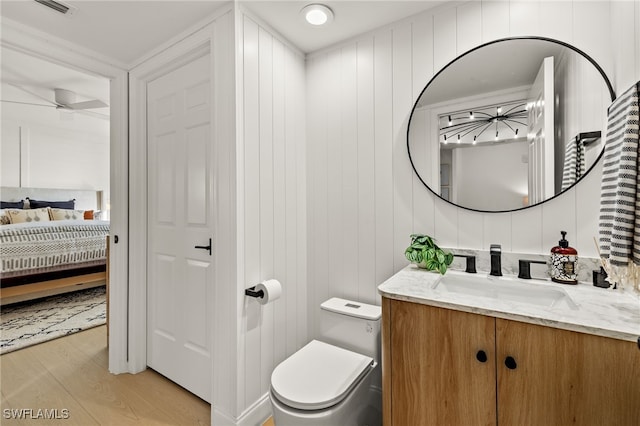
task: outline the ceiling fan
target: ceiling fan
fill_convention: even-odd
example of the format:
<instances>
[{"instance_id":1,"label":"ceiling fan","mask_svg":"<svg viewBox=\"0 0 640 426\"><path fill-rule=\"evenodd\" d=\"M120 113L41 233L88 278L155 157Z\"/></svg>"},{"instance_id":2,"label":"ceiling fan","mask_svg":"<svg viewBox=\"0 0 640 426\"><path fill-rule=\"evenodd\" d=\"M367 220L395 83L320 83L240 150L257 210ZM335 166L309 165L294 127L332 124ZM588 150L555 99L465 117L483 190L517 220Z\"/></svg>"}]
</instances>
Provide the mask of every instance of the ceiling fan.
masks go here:
<instances>
[{"instance_id":1,"label":"ceiling fan","mask_svg":"<svg viewBox=\"0 0 640 426\"><path fill-rule=\"evenodd\" d=\"M5 102L23 104L47 107L51 107L68 112L77 112L108 120L110 116L88 110L108 107L109 105L102 101L97 99L79 102L76 102L76 93L70 90L59 88L53 89L54 93L54 99L53 101L42 95L21 85L9 82L7 84L46 102L47 104L17 101L1 100Z\"/></svg>"}]
</instances>

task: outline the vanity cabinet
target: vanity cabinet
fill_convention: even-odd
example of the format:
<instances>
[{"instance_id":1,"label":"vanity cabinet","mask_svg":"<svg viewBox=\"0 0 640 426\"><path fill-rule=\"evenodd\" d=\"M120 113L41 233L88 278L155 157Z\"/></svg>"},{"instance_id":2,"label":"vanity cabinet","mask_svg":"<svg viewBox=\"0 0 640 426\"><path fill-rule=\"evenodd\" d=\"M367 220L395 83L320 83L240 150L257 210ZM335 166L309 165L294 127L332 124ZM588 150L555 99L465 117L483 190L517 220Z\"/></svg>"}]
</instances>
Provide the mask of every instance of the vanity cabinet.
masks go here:
<instances>
[{"instance_id":1,"label":"vanity cabinet","mask_svg":"<svg viewBox=\"0 0 640 426\"><path fill-rule=\"evenodd\" d=\"M428 425L640 425L640 353L634 343L613 339L408 302L383 298L382 354L383 372L383 422L384 426Z\"/></svg>"},{"instance_id":2,"label":"vanity cabinet","mask_svg":"<svg viewBox=\"0 0 640 426\"><path fill-rule=\"evenodd\" d=\"M383 332L383 395L391 397L391 404L383 407L386 425L494 425L496 416L495 385L496 365L487 361L495 358L494 344L495 324L493 318L449 310L432 308L412 303L391 301L390 311L387 303L383 304L383 328L390 324L390 333ZM487 360L482 362L475 359L479 351L484 351Z\"/></svg>"}]
</instances>

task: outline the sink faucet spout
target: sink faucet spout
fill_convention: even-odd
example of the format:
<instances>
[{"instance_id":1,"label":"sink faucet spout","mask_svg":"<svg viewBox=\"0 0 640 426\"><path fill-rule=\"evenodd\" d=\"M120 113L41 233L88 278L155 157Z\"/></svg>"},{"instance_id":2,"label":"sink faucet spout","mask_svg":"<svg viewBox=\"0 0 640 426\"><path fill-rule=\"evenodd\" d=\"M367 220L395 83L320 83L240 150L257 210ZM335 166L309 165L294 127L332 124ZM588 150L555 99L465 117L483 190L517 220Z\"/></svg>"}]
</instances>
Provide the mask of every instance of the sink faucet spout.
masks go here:
<instances>
[{"instance_id":1,"label":"sink faucet spout","mask_svg":"<svg viewBox=\"0 0 640 426\"><path fill-rule=\"evenodd\" d=\"M490 244L490 262L491 268L490 275L495 276L502 276L501 267L501 246L498 244Z\"/></svg>"}]
</instances>

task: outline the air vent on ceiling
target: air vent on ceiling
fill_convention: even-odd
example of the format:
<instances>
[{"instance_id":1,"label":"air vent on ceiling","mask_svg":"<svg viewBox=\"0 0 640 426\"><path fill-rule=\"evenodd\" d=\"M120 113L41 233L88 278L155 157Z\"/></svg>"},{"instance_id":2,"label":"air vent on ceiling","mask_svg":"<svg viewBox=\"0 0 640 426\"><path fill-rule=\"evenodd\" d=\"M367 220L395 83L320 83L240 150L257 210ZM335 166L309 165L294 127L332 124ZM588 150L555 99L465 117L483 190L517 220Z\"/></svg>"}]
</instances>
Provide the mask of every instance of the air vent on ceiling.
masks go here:
<instances>
[{"instance_id":1,"label":"air vent on ceiling","mask_svg":"<svg viewBox=\"0 0 640 426\"><path fill-rule=\"evenodd\" d=\"M57 12L68 15L72 15L75 8L57 1L51 0L35 0L36 2L41 4Z\"/></svg>"}]
</instances>

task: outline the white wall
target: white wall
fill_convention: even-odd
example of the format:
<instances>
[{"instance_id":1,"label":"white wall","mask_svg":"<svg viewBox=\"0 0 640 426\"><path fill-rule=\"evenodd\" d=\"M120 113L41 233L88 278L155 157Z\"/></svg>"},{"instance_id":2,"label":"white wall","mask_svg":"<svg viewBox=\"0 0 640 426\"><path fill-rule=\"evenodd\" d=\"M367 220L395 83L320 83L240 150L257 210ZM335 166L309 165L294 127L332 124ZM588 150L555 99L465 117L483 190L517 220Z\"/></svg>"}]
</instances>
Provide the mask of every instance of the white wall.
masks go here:
<instances>
[{"instance_id":1,"label":"white wall","mask_svg":"<svg viewBox=\"0 0 640 426\"><path fill-rule=\"evenodd\" d=\"M103 190L107 198L109 193L109 122L101 119L74 114L67 120L62 119L59 110L6 103L2 104L2 118L0 178L3 186L75 189L88 189Z\"/></svg>"},{"instance_id":2,"label":"white wall","mask_svg":"<svg viewBox=\"0 0 640 426\"><path fill-rule=\"evenodd\" d=\"M447 4L436 10L413 17L326 50L309 55L307 69L308 87L308 126L309 296L308 301L310 329L314 333L319 303L330 296L342 296L377 303L376 286L407 264L403 254L412 231L432 234L443 246L487 250L490 243L501 243L504 251L543 254L556 244L560 230L566 230L571 243L583 256L596 257L593 239L597 232L601 168L600 164L580 185L558 198L540 206L512 213L484 214L457 208L435 198L414 176L406 152L406 126L413 102L434 73L460 54L485 42L509 36L532 35L550 37L570 43L594 58L603 68L619 92L640 78L640 13L637 1L475 1L462 4Z\"/></svg>"},{"instance_id":3,"label":"white wall","mask_svg":"<svg viewBox=\"0 0 640 426\"><path fill-rule=\"evenodd\" d=\"M238 71L239 101L238 118L239 132L236 150L238 209L238 284L240 292L266 279L275 278L281 282L283 289L282 298L263 307L250 297L242 297L239 315L241 320L239 360L241 368L238 380L239 387L238 416L262 399L268 409L268 400L264 399L269 390L271 374L275 366L307 342L306 302L307 298L306 177L305 110L305 79L304 56L258 20L240 9L240 16L236 22L240 55Z\"/></svg>"},{"instance_id":4,"label":"white wall","mask_svg":"<svg viewBox=\"0 0 640 426\"><path fill-rule=\"evenodd\" d=\"M528 189L527 183L528 164L522 160L528 158L528 143L523 137L520 141L516 140L500 144L480 146L471 146L453 149L453 167L454 173L451 184L456 188L456 196L452 201L460 205L469 206L481 210L506 210L523 207L523 198L527 195Z\"/></svg>"}]
</instances>

